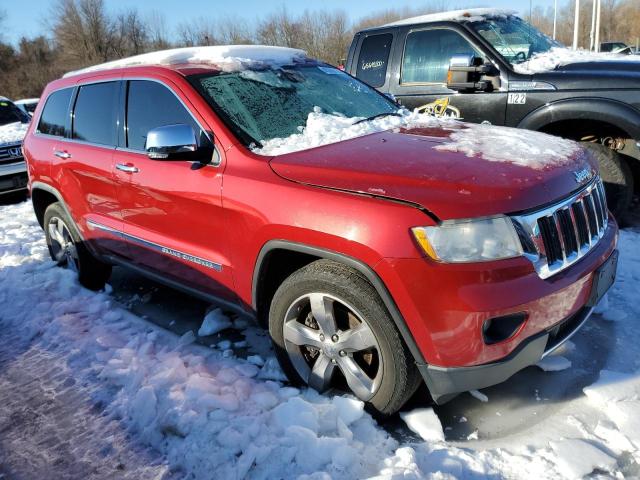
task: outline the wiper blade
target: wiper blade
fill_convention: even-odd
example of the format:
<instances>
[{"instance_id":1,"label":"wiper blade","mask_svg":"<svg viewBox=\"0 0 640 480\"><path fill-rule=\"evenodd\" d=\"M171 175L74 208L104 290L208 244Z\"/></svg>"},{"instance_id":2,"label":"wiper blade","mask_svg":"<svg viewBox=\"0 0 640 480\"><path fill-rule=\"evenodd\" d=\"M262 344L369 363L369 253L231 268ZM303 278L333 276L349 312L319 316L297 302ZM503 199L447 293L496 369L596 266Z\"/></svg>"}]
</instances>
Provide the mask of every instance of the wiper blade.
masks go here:
<instances>
[{"instance_id":1,"label":"wiper blade","mask_svg":"<svg viewBox=\"0 0 640 480\"><path fill-rule=\"evenodd\" d=\"M395 116L399 117L403 116L399 113L395 112L382 112L384 113L379 113L363 119L358 120L351 125L356 125L365 122L374 120L374 119L386 116Z\"/></svg>"}]
</instances>

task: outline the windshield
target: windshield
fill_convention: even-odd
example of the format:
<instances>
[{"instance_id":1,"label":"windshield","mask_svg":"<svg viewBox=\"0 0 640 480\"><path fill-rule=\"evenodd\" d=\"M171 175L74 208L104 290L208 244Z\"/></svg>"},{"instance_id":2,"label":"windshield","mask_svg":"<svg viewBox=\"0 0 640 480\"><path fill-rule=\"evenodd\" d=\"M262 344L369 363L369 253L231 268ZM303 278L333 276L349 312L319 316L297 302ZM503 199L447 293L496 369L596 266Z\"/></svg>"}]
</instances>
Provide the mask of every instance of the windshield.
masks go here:
<instances>
[{"instance_id":1,"label":"windshield","mask_svg":"<svg viewBox=\"0 0 640 480\"><path fill-rule=\"evenodd\" d=\"M518 64L529 60L534 54L546 52L553 48L561 45L529 24L518 17L511 15L505 16L488 18L482 21L469 22L468 26L474 30L486 40L511 64Z\"/></svg>"},{"instance_id":2,"label":"windshield","mask_svg":"<svg viewBox=\"0 0 640 480\"><path fill-rule=\"evenodd\" d=\"M347 117L366 118L383 114L394 114L399 108L396 104L362 82L333 67L314 63L256 70L192 76L190 80L213 108L246 145L255 144L260 147L263 142L276 138L284 138L299 132L306 125L309 114L316 111Z\"/></svg>"},{"instance_id":3,"label":"windshield","mask_svg":"<svg viewBox=\"0 0 640 480\"><path fill-rule=\"evenodd\" d=\"M22 111L11 102L5 101L0 101L0 126L5 125L12 123L18 122L25 123L29 123L30 117Z\"/></svg>"}]
</instances>

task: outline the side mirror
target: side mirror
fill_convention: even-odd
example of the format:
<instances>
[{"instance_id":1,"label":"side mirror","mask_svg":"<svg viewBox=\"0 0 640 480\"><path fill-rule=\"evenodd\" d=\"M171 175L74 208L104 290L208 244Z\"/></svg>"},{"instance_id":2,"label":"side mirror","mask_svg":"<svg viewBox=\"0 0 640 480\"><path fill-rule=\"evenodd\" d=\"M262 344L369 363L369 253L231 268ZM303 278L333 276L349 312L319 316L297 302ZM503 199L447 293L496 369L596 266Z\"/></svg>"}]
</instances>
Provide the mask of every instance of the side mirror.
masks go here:
<instances>
[{"instance_id":1,"label":"side mirror","mask_svg":"<svg viewBox=\"0 0 640 480\"><path fill-rule=\"evenodd\" d=\"M198 149L198 142L194 130L190 125L182 124L175 124L154 128L148 132L145 146L145 150L149 158L159 160L192 159L195 153Z\"/></svg>"},{"instance_id":2,"label":"side mirror","mask_svg":"<svg viewBox=\"0 0 640 480\"><path fill-rule=\"evenodd\" d=\"M496 68L490 63L484 64L482 59L473 55L456 55L451 58L447 78L447 88L461 92L469 92L478 91L487 92L493 90L493 83L489 80L481 78L487 76L493 76L497 75Z\"/></svg>"}]
</instances>

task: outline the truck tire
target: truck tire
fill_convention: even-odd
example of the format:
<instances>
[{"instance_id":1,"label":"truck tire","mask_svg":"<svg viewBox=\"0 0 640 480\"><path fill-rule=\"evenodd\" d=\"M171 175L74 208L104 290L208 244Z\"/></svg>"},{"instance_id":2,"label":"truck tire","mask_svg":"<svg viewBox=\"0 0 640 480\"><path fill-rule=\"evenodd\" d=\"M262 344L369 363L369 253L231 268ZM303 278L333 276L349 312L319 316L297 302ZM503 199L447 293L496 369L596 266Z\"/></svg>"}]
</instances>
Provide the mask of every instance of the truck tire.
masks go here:
<instances>
[{"instance_id":1,"label":"truck tire","mask_svg":"<svg viewBox=\"0 0 640 480\"><path fill-rule=\"evenodd\" d=\"M358 272L338 263L327 260L318 260L293 273L278 288L271 303L269 315L269 329L280 365L293 384L300 386L310 386L321 392L334 388L349 391L364 402L373 413L384 416L396 413L415 392L421 380L412 358L384 304L371 284Z\"/></svg>"},{"instance_id":2,"label":"truck tire","mask_svg":"<svg viewBox=\"0 0 640 480\"><path fill-rule=\"evenodd\" d=\"M52 259L56 262L58 266L65 267L77 272L79 281L84 287L93 290L101 290L110 276L112 267L96 259L82 242L75 229L72 222L59 202L55 202L48 206L45 211L43 223L47 245Z\"/></svg>"},{"instance_id":3,"label":"truck tire","mask_svg":"<svg viewBox=\"0 0 640 480\"><path fill-rule=\"evenodd\" d=\"M634 190L633 177L631 169L623 156L607 147L597 143L589 143L583 142L582 145L593 154L599 164L601 177L604 183L608 207L611 212L619 223L622 223L625 215L628 210L632 200Z\"/></svg>"}]
</instances>

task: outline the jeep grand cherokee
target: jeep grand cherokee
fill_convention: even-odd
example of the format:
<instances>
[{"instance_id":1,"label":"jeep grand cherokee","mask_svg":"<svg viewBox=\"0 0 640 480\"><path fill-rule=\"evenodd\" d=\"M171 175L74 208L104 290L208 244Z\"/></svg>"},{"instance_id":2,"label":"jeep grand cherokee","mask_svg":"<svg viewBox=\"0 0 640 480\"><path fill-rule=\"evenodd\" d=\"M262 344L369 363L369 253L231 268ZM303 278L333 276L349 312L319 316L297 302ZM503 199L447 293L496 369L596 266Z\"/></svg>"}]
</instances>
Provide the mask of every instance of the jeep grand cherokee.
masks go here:
<instances>
[{"instance_id":1,"label":"jeep grand cherokee","mask_svg":"<svg viewBox=\"0 0 640 480\"><path fill-rule=\"evenodd\" d=\"M96 290L103 286L113 265L125 266L267 324L282 368L293 383L320 389L345 388L383 414L398 411L423 380L437 403L458 393L499 383L553 350L577 330L612 283L616 267L617 226L608 213L595 160L572 142L513 129L518 135L539 135L547 143L565 142L571 152L561 162L533 163L517 152L511 161L493 161L450 148L452 136L473 131L464 125L412 126L370 132L367 125L385 118L401 121L397 105L370 87L331 66L309 59L300 51L270 47L210 47L153 53L75 72L47 86L25 141L33 205L54 261L77 270L81 283ZM271 141L284 147L304 133L308 117L326 112L336 123L314 133L328 138L351 126L360 136L279 155L264 154ZM513 132L503 129L496 131L504 139ZM479 133L493 136L495 126Z\"/></svg>"}]
</instances>

